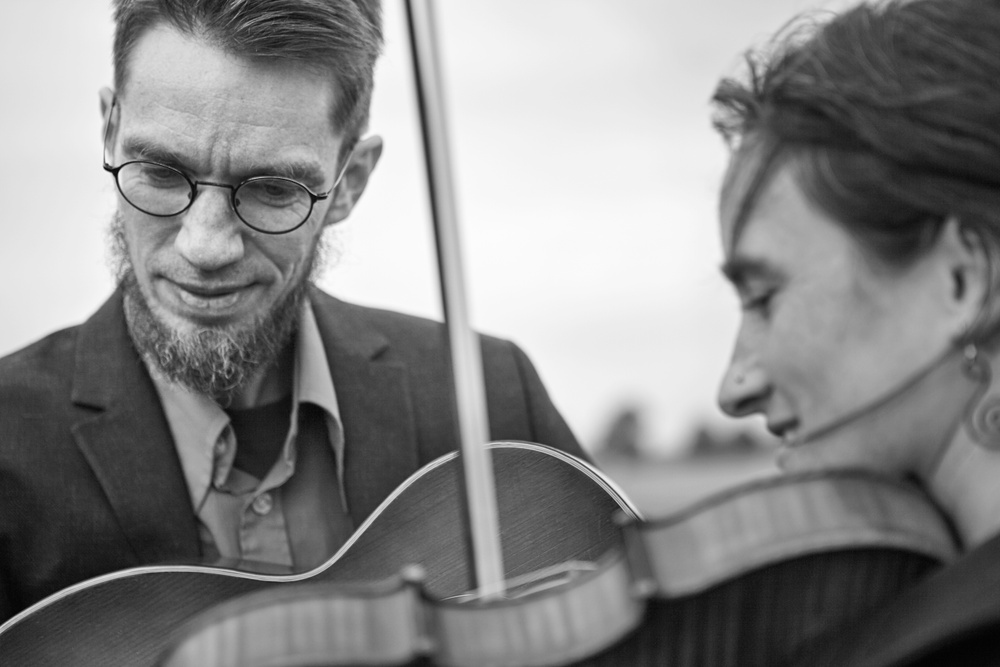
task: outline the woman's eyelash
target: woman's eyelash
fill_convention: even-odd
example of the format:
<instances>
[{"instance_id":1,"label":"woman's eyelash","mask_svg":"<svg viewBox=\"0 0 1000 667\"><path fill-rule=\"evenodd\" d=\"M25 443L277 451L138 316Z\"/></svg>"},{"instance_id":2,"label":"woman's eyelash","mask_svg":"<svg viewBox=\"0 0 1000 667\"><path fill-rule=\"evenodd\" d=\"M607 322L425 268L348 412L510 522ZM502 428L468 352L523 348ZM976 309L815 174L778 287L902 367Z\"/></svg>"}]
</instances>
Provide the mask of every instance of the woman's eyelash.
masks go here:
<instances>
[{"instance_id":1,"label":"woman's eyelash","mask_svg":"<svg viewBox=\"0 0 1000 667\"><path fill-rule=\"evenodd\" d=\"M775 292L774 290L767 290L769 291L759 292L752 295L747 295L742 299L741 306L744 311L759 311L767 309Z\"/></svg>"}]
</instances>

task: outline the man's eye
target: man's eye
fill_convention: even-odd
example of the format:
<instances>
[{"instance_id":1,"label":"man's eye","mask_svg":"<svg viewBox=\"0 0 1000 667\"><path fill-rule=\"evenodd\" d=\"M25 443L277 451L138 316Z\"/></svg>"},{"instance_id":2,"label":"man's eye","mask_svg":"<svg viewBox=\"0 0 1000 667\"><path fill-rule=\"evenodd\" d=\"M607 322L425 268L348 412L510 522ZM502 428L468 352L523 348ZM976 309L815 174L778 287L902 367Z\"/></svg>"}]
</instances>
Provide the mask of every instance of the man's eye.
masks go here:
<instances>
[{"instance_id":1,"label":"man's eye","mask_svg":"<svg viewBox=\"0 0 1000 667\"><path fill-rule=\"evenodd\" d=\"M146 164L142 166L142 178L152 184L163 187L175 187L185 183L183 176L172 169L162 166Z\"/></svg>"},{"instance_id":2,"label":"man's eye","mask_svg":"<svg viewBox=\"0 0 1000 667\"><path fill-rule=\"evenodd\" d=\"M240 188L241 201L274 207L284 207L299 203L304 199L308 199L304 189L294 182L274 179L262 179L249 182Z\"/></svg>"}]
</instances>

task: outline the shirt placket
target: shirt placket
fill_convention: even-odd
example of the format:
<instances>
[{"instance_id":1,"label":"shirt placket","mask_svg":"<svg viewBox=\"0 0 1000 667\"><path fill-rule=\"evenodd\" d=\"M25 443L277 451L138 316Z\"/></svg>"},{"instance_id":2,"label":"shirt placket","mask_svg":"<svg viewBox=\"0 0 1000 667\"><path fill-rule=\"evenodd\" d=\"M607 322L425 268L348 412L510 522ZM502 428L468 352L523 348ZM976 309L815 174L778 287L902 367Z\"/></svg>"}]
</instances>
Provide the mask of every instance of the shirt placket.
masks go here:
<instances>
[{"instance_id":1,"label":"shirt placket","mask_svg":"<svg viewBox=\"0 0 1000 667\"><path fill-rule=\"evenodd\" d=\"M227 428L215 447L215 471L213 475L213 485L218 493L228 496L227 504L234 504L238 521L235 530L240 556L245 559L292 565L292 558L282 504L280 488L290 477L294 469L294 461L289 455L289 440L286 439L282 457L272 467L267 476L262 480L233 467L237 444L231 428Z\"/></svg>"}]
</instances>

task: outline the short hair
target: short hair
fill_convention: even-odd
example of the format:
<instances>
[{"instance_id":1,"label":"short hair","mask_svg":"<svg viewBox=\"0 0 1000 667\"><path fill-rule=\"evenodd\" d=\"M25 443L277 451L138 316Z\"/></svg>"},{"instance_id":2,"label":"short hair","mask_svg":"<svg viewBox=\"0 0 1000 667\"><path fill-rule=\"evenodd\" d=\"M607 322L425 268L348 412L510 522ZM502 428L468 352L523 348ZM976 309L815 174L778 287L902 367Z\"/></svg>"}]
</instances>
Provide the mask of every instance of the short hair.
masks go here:
<instances>
[{"instance_id":1,"label":"short hair","mask_svg":"<svg viewBox=\"0 0 1000 667\"><path fill-rule=\"evenodd\" d=\"M380 0L113 0L115 24L113 52L114 82L117 90L123 91L128 82L129 57L139 39L154 26L166 24L186 34L197 36L234 55L247 58L274 58L301 62L306 66L328 70L337 83L341 96L331 118L335 129L346 132L344 153L351 148L367 127L373 83L374 66L383 45Z\"/></svg>"},{"instance_id":2,"label":"short hair","mask_svg":"<svg viewBox=\"0 0 1000 667\"><path fill-rule=\"evenodd\" d=\"M890 267L907 267L932 245L949 216L980 240L988 257L991 287L978 322L965 339L980 342L994 339L1000 329L1000 304L995 303L1000 275L1000 0L890 0L868 2L821 22L813 15L792 20L765 48L746 54L747 76L721 80L713 96L714 124L735 150L757 152L752 183L740 208L743 219L775 166L794 159L797 180L808 198L844 226L869 256ZM734 239L744 220L736 220Z\"/></svg>"}]
</instances>

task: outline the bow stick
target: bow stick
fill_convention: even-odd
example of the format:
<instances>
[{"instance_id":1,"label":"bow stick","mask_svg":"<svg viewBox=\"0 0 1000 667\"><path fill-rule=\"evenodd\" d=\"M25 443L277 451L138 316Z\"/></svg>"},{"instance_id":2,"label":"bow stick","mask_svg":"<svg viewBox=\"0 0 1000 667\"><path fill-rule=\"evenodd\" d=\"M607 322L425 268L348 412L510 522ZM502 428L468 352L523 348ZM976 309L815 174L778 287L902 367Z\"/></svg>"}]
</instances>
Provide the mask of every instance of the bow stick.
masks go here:
<instances>
[{"instance_id":1,"label":"bow stick","mask_svg":"<svg viewBox=\"0 0 1000 667\"><path fill-rule=\"evenodd\" d=\"M467 508L469 515L473 568L478 595L482 599L496 599L504 594L504 573L500 541L498 512L491 458L485 445L489 439L489 432L481 352L478 339L469 324L455 200L454 195L443 91L431 0L406 0L406 8L415 75L415 83L425 154L445 319L448 330L454 375Z\"/></svg>"}]
</instances>

